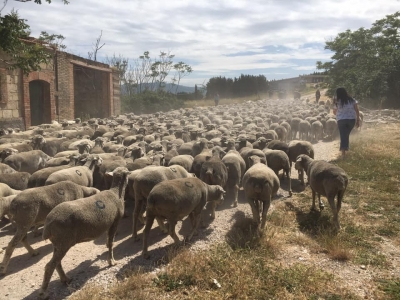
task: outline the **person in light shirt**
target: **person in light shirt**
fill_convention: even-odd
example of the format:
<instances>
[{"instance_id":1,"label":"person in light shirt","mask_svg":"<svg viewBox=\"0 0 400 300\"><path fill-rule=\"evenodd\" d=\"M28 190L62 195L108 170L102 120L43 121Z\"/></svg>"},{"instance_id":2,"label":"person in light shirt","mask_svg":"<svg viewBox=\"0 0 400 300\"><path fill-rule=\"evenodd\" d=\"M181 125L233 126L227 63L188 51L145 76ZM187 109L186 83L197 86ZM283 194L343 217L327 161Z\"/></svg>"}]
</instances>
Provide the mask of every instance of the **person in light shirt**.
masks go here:
<instances>
[{"instance_id":1,"label":"person in light shirt","mask_svg":"<svg viewBox=\"0 0 400 300\"><path fill-rule=\"evenodd\" d=\"M342 154L342 158L345 158L346 153L349 149L349 137L352 130L355 126L358 128L360 124L360 119L358 106L358 102L348 94L345 88L341 87L336 89L336 100L335 100L333 112L336 116L340 137L340 150Z\"/></svg>"}]
</instances>

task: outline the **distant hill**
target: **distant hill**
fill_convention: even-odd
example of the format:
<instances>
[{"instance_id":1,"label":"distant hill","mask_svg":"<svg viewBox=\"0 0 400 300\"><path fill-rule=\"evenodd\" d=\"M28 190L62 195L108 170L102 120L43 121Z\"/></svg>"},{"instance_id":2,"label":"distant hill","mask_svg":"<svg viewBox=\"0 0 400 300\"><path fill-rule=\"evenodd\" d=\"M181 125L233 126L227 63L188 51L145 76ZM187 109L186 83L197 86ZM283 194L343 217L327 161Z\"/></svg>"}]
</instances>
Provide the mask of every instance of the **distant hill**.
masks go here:
<instances>
[{"instance_id":1,"label":"distant hill","mask_svg":"<svg viewBox=\"0 0 400 300\"><path fill-rule=\"evenodd\" d=\"M193 87L179 85L177 90L177 86L169 83L168 82L165 86L164 90L166 91L170 91L170 92L175 94L176 92L179 93L183 92L186 93L194 93L195 89L194 85ZM122 85L121 89L121 93L122 95L126 95L126 89L124 85ZM151 86L148 84L142 84L142 90L145 90L146 85L149 86Z\"/></svg>"}]
</instances>

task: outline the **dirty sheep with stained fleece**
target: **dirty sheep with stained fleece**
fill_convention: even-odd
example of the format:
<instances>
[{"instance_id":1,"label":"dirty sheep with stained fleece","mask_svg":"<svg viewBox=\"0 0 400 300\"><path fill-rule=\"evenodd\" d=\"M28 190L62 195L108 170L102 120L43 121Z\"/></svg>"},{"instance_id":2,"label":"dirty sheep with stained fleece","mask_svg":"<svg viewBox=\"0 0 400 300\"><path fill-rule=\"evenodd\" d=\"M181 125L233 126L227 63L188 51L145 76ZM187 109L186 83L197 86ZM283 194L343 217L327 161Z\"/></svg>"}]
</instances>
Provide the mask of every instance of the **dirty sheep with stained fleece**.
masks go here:
<instances>
[{"instance_id":1,"label":"dirty sheep with stained fleece","mask_svg":"<svg viewBox=\"0 0 400 300\"><path fill-rule=\"evenodd\" d=\"M333 214L333 220L336 230L340 229L339 219L338 215L341 208L341 203L348 184L348 177L344 170L341 168L325 161L319 160L315 160L306 155L299 155L295 164L295 168L299 170L305 170L312 192L313 203L311 209L315 211L315 196L318 195L319 207L321 211L324 207L324 206L320 198L321 194L327 198ZM337 197L337 201L335 206L335 197Z\"/></svg>"},{"instance_id":2,"label":"dirty sheep with stained fleece","mask_svg":"<svg viewBox=\"0 0 400 300\"><path fill-rule=\"evenodd\" d=\"M90 197L62 203L55 207L48 215L46 219L43 231L43 239L49 239L53 244L54 250L52 259L46 264L44 276L39 295L42 298L48 298L47 290L49 282L54 271L56 268L62 282L67 283L72 279L67 277L60 262L71 247L78 243L89 241L97 238L107 231L108 262L109 266L116 265L113 255L113 243L119 222L124 213L124 195L128 176L130 173L127 168L119 167L107 175L113 175L113 179L111 188Z\"/></svg>"},{"instance_id":3,"label":"dirty sheep with stained fleece","mask_svg":"<svg viewBox=\"0 0 400 300\"><path fill-rule=\"evenodd\" d=\"M168 223L168 233L177 245L180 241L175 231L175 227L178 221L183 219L184 217L189 216L193 228L187 238L189 242L195 233L196 235L201 219L201 213L206 203L213 201L222 201L225 192L221 186L217 185L209 185L197 178L182 178L162 182L156 185L151 191L147 199L146 216L146 225L143 234L143 257L149 258L148 249L148 238L149 232L153 224L155 218L167 219Z\"/></svg>"}]
</instances>

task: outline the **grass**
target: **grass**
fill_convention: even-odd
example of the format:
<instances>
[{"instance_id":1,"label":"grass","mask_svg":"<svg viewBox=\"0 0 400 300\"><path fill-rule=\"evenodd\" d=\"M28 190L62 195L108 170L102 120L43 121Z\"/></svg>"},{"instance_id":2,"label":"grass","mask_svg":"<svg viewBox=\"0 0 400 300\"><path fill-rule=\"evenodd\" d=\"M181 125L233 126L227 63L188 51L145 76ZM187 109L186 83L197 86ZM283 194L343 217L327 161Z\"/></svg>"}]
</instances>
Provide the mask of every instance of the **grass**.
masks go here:
<instances>
[{"instance_id":1,"label":"grass","mask_svg":"<svg viewBox=\"0 0 400 300\"><path fill-rule=\"evenodd\" d=\"M226 240L208 250L194 252L185 247L177 250L165 260L170 262L157 274L137 270L107 290L90 285L70 298L75 300L86 299L270 299L360 299L341 277L336 275L334 270L293 259L286 261L285 251L290 247L307 250L311 257L323 257L329 261L338 263L340 268L373 268L372 279L364 284L373 286L367 290L376 299L400 299L400 276L394 275L390 255L400 255L400 240L400 124L376 126L351 137L350 145L352 149L346 160L339 160L335 163L344 169L351 178L340 214L341 230L337 235L332 229L332 217L328 204L322 212L310 212L311 193L309 188L287 200L277 202L273 210L268 213L267 230L261 236L251 218L238 219L226 236ZM384 240L396 247L395 253L389 253L382 248Z\"/></svg>"}]
</instances>

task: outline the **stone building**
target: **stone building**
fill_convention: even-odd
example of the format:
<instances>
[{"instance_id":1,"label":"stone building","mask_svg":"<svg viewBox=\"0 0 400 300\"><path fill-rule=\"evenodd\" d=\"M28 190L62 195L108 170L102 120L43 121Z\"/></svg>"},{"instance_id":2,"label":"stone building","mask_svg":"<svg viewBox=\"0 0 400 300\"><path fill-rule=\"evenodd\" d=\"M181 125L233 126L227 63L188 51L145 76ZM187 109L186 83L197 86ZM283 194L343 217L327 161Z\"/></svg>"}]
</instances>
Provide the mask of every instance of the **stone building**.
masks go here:
<instances>
[{"instance_id":1,"label":"stone building","mask_svg":"<svg viewBox=\"0 0 400 300\"><path fill-rule=\"evenodd\" d=\"M60 51L56 51L53 60L47 64L43 64L40 71L31 72L27 75L20 70L8 70L6 65L0 61L0 128L18 127L24 130L34 125L55 121L71 120L75 118L87 119L94 117L107 117L120 114L120 85L117 70L106 64L86 59L75 55Z\"/></svg>"}]
</instances>

